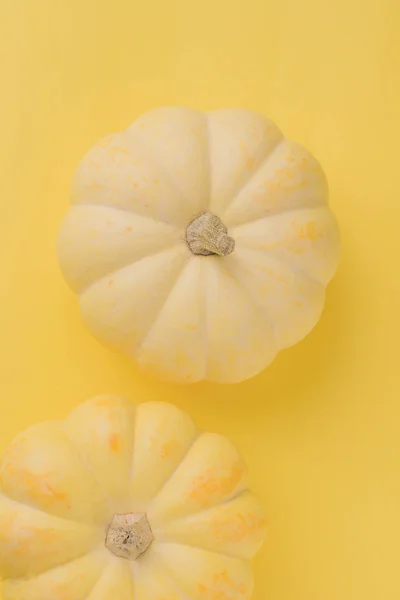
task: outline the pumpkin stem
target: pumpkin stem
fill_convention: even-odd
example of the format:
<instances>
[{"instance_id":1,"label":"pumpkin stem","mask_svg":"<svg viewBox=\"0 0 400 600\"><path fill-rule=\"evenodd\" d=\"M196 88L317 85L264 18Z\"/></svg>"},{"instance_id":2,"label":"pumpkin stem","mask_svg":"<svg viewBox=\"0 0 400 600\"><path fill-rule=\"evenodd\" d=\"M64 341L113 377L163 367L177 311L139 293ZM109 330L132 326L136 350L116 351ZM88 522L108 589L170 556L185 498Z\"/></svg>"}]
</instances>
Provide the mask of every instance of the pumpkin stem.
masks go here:
<instances>
[{"instance_id":1,"label":"pumpkin stem","mask_svg":"<svg viewBox=\"0 0 400 600\"><path fill-rule=\"evenodd\" d=\"M130 513L126 514L114 514L107 531L105 543L106 547L114 554L119 557L131 560L136 560L140 555L144 554L154 540L154 537L145 513Z\"/></svg>"},{"instance_id":2,"label":"pumpkin stem","mask_svg":"<svg viewBox=\"0 0 400 600\"><path fill-rule=\"evenodd\" d=\"M186 232L186 241L192 253L196 255L209 255L216 254L222 256L227 256L233 252L235 245L234 239L227 235L227 229L220 219L216 215L211 212L205 212L197 217L189 223Z\"/></svg>"}]
</instances>

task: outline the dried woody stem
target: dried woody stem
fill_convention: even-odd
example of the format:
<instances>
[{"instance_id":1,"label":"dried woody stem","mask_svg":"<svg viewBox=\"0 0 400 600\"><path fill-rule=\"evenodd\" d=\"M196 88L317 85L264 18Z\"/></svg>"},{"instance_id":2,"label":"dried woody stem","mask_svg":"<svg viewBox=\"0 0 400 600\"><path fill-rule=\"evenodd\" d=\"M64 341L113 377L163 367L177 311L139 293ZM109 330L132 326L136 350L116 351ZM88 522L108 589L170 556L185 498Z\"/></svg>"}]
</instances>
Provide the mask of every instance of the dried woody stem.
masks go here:
<instances>
[{"instance_id":1,"label":"dried woody stem","mask_svg":"<svg viewBox=\"0 0 400 600\"><path fill-rule=\"evenodd\" d=\"M131 560L135 560L147 550L153 541L154 538L145 513L129 513L127 514L115 514L109 526L106 537L105 544L108 549L114 554L119 557Z\"/></svg>"},{"instance_id":2,"label":"dried woody stem","mask_svg":"<svg viewBox=\"0 0 400 600\"><path fill-rule=\"evenodd\" d=\"M205 256L215 254L222 256L227 256L233 252L235 245L234 239L227 235L227 229L220 219L216 215L211 212L205 212L193 220L188 226L186 232L186 240L190 250L193 254Z\"/></svg>"}]
</instances>

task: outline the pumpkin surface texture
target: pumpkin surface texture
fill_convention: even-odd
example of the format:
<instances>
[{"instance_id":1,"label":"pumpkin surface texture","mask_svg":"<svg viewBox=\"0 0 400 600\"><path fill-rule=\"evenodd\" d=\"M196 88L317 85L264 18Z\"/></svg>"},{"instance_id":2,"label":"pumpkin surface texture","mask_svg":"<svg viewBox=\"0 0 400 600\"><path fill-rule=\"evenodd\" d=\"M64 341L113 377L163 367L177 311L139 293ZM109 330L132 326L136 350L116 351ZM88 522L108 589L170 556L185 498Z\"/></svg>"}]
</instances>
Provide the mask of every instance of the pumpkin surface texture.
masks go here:
<instances>
[{"instance_id":1,"label":"pumpkin surface texture","mask_svg":"<svg viewBox=\"0 0 400 600\"><path fill-rule=\"evenodd\" d=\"M92 333L103 343L132 357L143 370L164 380L191 382L202 380L231 383L254 376L272 361L279 350L297 343L314 327L323 309L325 290L338 265L339 231L328 205L327 181L319 164L307 150L285 138L272 121L249 110L223 109L204 114L191 109L170 107L154 110L141 116L124 132L105 137L83 158L72 181L72 206L62 224L58 239L58 252L61 269L70 287L78 294L81 312Z\"/></svg>"},{"instance_id":2,"label":"pumpkin surface texture","mask_svg":"<svg viewBox=\"0 0 400 600\"><path fill-rule=\"evenodd\" d=\"M4 600L218 600L245 600L251 597L253 582L250 560L262 543L265 528L263 515L258 503L248 488L246 469L234 446L225 438L217 434L199 433L188 416L170 404L157 402L134 405L115 396L99 396L78 407L63 421L46 422L32 427L18 435L5 452L0 473L0 563Z\"/></svg>"}]
</instances>

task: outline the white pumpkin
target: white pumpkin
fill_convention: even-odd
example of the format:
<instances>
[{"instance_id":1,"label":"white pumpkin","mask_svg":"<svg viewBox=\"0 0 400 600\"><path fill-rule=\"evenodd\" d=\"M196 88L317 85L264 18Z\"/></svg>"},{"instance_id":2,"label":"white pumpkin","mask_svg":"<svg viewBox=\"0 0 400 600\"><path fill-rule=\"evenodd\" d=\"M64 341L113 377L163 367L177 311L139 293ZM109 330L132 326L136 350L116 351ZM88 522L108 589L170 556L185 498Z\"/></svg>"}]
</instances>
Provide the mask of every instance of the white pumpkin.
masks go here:
<instances>
[{"instance_id":1,"label":"white pumpkin","mask_svg":"<svg viewBox=\"0 0 400 600\"><path fill-rule=\"evenodd\" d=\"M271 362L279 350L299 342L316 324L323 308L326 286L337 268L339 251L339 230L328 205L327 182L318 162L302 147L284 138L279 129L269 120L248 110L226 109L205 114L186 108L161 108L140 116L126 132L110 135L94 146L80 163L72 184L72 207L63 222L58 239L59 262L67 282L79 296L80 309L92 333L105 344L129 355L146 371L165 380L193 382L205 379L220 382L236 382L255 375Z\"/></svg>"},{"instance_id":2,"label":"white pumpkin","mask_svg":"<svg viewBox=\"0 0 400 600\"><path fill-rule=\"evenodd\" d=\"M65 421L46 422L32 427L18 435L5 453L0 472L0 573L4 577L3 600L183 600L247 600L252 594L253 580L250 560L261 545L265 530L264 517L257 501L249 491L245 467L234 446L225 438L217 434L199 433L187 415L170 404L154 402L134 405L113 396L101 396L88 401L73 411Z\"/></svg>"}]
</instances>

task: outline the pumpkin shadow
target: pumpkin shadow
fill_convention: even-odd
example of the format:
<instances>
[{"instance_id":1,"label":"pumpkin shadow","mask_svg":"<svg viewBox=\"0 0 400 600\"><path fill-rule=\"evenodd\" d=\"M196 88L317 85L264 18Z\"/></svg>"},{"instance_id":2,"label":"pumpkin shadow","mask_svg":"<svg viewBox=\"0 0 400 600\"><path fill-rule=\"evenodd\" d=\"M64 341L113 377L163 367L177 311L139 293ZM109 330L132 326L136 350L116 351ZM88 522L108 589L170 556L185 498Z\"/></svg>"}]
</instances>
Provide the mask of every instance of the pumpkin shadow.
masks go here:
<instances>
[{"instance_id":1,"label":"pumpkin shadow","mask_svg":"<svg viewBox=\"0 0 400 600\"><path fill-rule=\"evenodd\" d=\"M352 287L358 285L350 274L356 272L347 260L340 268L334 280L328 287L325 308L319 322L306 338L291 348L281 351L270 365L258 375L241 383L231 384L215 384L206 382L184 387L177 391L178 403L186 410L193 411L198 403L201 404L201 412L225 418L230 421L248 422L262 420L266 418L282 418L289 413L307 413L324 401L324 390L336 385L339 377L343 380L343 373L348 371L349 346L356 344L356 336L352 335L352 325L357 309L357 295ZM346 346L346 352L342 351Z\"/></svg>"},{"instance_id":2,"label":"pumpkin shadow","mask_svg":"<svg viewBox=\"0 0 400 600\"><path fill-rule=\"evenodd\" d=\"M325 307L323 315L314 330L303 340L296 345L280 352L272 363L263 371L255 377L237 384L225 386L207 383L199 384L191 394L191 402L196 398L201 403L203 412L208 406L210 412L225 414L227 418L248 419L254 420L262 417L283 414L289 411L307 410L312 408L312 403L317 400L316 396L324 381L326 385L334 377L336 361L340 359L341 331L342 330L339 305L340 290L336 287Z\"/></svg>"}]
</instances>

